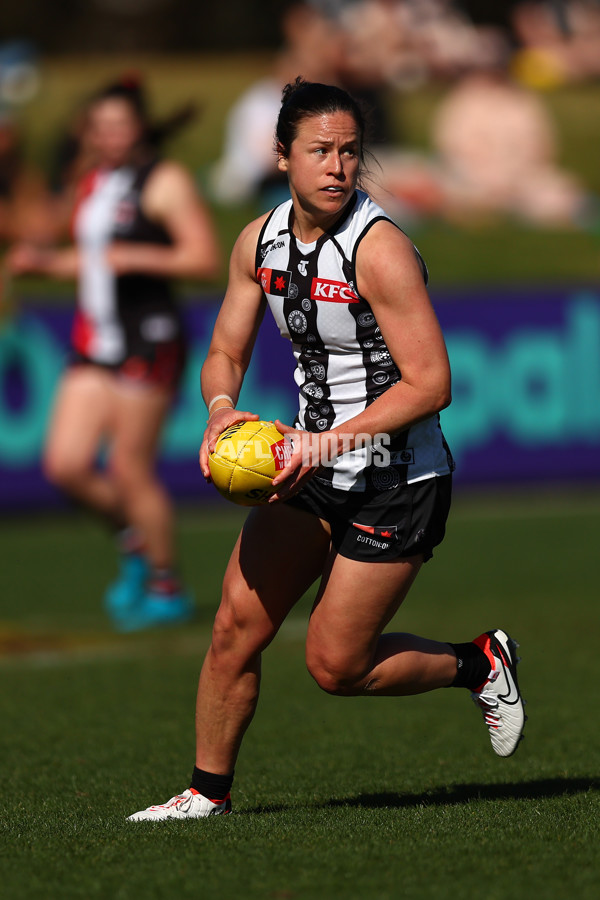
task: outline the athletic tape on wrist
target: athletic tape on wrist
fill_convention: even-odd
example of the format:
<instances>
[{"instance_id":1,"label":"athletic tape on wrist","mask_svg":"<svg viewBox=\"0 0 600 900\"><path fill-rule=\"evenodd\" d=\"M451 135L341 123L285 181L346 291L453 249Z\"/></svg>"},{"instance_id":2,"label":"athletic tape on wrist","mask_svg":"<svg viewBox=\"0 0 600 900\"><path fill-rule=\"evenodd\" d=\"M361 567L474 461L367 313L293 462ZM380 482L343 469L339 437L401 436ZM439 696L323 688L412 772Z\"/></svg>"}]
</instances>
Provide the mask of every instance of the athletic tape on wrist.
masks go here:
<instances>
[{"instance_id":1,"label":"athletic tape on wrist","mask_svg":"<svg viewBox=\"0 0 600 900\"><path fill-rule=\"evenodd\" d=\"M228 400L231 404L233 409L235 405L233 399L228 395L224 394L220 394L214 397L213 397L208 406L208 414L210 418L212 408L215 403L219 400L224 399Z\"/></svg>"}]
</instances>

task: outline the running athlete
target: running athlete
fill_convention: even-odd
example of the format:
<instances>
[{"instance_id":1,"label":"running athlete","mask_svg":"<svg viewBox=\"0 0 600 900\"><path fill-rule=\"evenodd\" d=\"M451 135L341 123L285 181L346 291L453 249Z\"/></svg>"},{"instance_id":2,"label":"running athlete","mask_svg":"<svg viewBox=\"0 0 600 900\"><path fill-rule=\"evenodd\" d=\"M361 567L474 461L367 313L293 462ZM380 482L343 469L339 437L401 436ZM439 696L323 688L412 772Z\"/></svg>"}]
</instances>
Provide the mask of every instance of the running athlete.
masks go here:
<instances>
[{"instance_id":1,"label":"running athlete","mask_svg":"<svg viewBox=\"0 0 600 900\"><path fill-rule=\"evenodd\" d=\"M44 454L46 476L66 492L104 516L117 531L121 557L121 575L106 593L105 605L117 628L127 630L187 620L194 610L191 598L183 589L175 566L172 504L154 469L157 443L185 364L185 345L181 315L175 303L171 282L174 277L211 278L219 267L219 252L213 224L188 172L178 164L158 157L151 141L152 129L139 86L119 83L100 92L89 104L86 143L97 164L80 183L73 215L74 245L53 250L24 244L13 248L8 261L14 273L39 272L55 278L78 279L78 305L72 333L73 357L59 387ZM107 441L109 454L105 470L96 467L99 448Z\"/></svg>"},{"instance_id":2,"label":"running athlete","mask_svg":"<svg viewBox=\"0 0 600 900\"><path fill-rule=\"evenodd\" d=\"M238 750L256 708L262 655L290 610L315 580L321 579L306 634L307 668L323 690L336 695L409 695L449 686L467 687L483 711L495 752L509 757L519 744L524 724L523 704L517 687L515 643L502 629L487 631L474 640L454 645L404 633L383 633L433 549L442 540L450 501L451 457L440 429L438 412L450 402L450 372L443 339L425 288L426 268L411 242L357 185L363 153L364 120L354 100L341 89L299 80L285 88L276 131L278 165L288 176L292 199L249 225L240 235L231 257L230 278L201 378L210 416L200 453L202 472L208 477L207 457L219 434L230 425L259 417L235 407L261 318L268 304L296 357L300 405L295 428L276 422L293 443L292 459L274 481L278 489L268 504L251 510L229 562L210 647L201 672L197 701L197 757L190 787L166 802L129 816L134 821L203 817L231 811L230 791ZM330 465L331 444L339 454Z\"/></svg>"}]
</instances>

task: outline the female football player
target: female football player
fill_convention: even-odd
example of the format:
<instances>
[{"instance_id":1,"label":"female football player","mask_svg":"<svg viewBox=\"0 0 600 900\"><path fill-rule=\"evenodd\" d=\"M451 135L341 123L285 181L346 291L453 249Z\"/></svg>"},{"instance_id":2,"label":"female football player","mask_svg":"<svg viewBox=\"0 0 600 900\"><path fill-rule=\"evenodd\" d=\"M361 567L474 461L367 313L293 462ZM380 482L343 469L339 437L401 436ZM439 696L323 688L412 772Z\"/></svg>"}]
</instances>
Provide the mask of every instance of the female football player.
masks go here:
<instances>
[{"instance_id":1,"label":"female football player","mask_svg":"<svg viewBox=\"0 0 600 900\"><path fill-rule=\"evenodd\" d=\"M323 690L336 695L400 696L451 686L469 688L483 710L495 751L505 757L515 752L525 718L516 680L515 643L499 628L466 643L452 644L404 633L383 633L424 564L443 537L450 502L451 456L440 429L438 412L450 403L450 371L443 338L426 291L426 267L411 242L358 185L363 156L364 122L356 102L342 89L299 80L285 88L276 131L277 165L288 177L292 198L244 228L232 253L229 283L201 377L209 418L200 453L202 472L209 478L208 455L224 428L259 416L235 408L261 318L268 305L296 358L300 408L294 427L275 422L294 444L291 459L274 481L277 489L269 503L251 510L229 562L209 650L201 672L197 701L197 757L190 787L167 802L132 815L132 820L202 817L231 811L230 791L238 750L257 705L262 654L293 607L315 580L320 582L307 631L306 659L309 672Z\"/></svg>"},{"instance_id":2,"label":"female football player","mask_svg":"<svg viewBox=\"0 0 600 900\"><path fill-rule=\"evenodd\" d=\"M211 278L219 266L219 250L212 220L187 171L177 163L159 158L155 145L155 130L147 114L143 92L138 84L118 82L99 92L89 105L84 136L85 152L94 161L79 184L72 218L74 245L50 250L26 244L14 247L8 258L13 273L38 272L55 278L78 279L78 305L72 335L73 357L59 387L44 456L45 473L53 483L106 518L118 532L122 555L121 575L106 593L106 606L118 629L129 630L189 619L192 609L190 597L183 591L175 568L172 504L154 469L158 439L185 364L185 344L181 315L173 298L172 278ZM108 443L108 464L101 470L95 464L101 444Z\"/></svg>"}]
</instances>

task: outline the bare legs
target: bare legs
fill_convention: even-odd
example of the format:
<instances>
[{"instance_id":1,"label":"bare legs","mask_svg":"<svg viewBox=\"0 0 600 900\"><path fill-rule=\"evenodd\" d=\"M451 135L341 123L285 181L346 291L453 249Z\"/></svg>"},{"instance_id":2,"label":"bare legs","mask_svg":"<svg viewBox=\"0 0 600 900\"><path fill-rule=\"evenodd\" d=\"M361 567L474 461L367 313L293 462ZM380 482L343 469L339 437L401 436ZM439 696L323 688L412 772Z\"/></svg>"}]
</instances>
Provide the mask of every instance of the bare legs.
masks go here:
<instances>
[{"instance_id":1,"label":"bare legs","mask_svg":"<svg viewBox=\"0 0 600 900\"><path fill-rule=\"evenodd\" d=\"M199 683L196 712L197 755L195 764L201 769L220 774L228 774L233 770L243 735L255 711L260 682L261 653L273 638L289 611L319 575L328 551L330 538L318 519L281 505L271 508L258 507L251 512L235 547L224 579L223 598L215 620L211 646L204 662Z\"/></svg>"},{"instance_id":2,"label":"bare legs","mask_svg":"<svg viewBox=\"0 0 600 900\"><path fill-rule=\"evenodd\" d=\"M168 567L173 561L172 513L170 501L154 472L156 449L161 428L169 408L170 396L168 392L156 387L131 385L117 380L112 374L93 366L80 366L67 371L59 388L45 449L44 466L49 480L95 511L103 515L118 526L135 525L144 538L149 560L155 567ZM108 467L102 471L96 467L96 458L103 441L107 441L110 453Z\"/></svg>"},{"instance_id":3,"label":"bare legs","mask_svg":"<svg viewBox=\"0 0 600 900\"><path fill-rule=\"evenodd\" d=\"M346 695L366 693L395 695L419 693L450 684L456 673L456 657L449 645L406 634L380 634L405 597L420 568L422 558L379 564L357 563L330 552L327 527L316 518L281 505L253 510L234 549L225 577L222 603L215 621L212 642L200 675L196 714L197 751L196 766L221 775L233 771L241 741L255 710L259 690L261 653L276 634L284 618L312 582L324 571L319 592L310 620L307 638L307 667L320 686L328 692Z\"/></svg>"},{"instance_id":4,"label":"bare legs","mask_svg":"<svg viewBox=\"0 0 600 900\"><path fill-rule=\"evenodd\" d=\"M422 557L375 564L355 561L333 554L329 570L325 573L319 595L311 616L307 639L307 667L321 688L331 693L344 695L371 694L399 696L424 692L450 684L456 673L456 657L449 645L405 633L381 633L403 602L422 565Z\"/></svg>"}]
</instances>

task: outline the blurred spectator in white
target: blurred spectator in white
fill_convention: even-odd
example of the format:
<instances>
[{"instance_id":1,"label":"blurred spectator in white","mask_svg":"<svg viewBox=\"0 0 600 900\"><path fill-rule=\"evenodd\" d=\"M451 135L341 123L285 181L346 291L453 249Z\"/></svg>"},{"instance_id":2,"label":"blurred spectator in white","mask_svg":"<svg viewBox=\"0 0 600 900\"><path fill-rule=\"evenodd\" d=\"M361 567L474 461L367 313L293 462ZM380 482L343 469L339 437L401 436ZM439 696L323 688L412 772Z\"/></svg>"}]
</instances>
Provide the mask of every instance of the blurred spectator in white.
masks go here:
<instances>
[{"instance_id":1,"label":"blurred spectator in white","mask_svg":"<svg viewBox=\"0 0 600 900\"><path fill-rule=\"evenodd\" d=\"M516 75L523 82L535 88L551 88L564 83L583 81L600 76L600 3L596 0L526 0L515 6L512 15L512 25L515 37L520 46L513 60L513 68Z\"/></svg>"},{"instance_id":2,"label":"blurred spectator in white","mask_svg":"<svg viewBox=\"0 0 600 900\"><path fill-rule=\"evenodd\" d=\"M277 171L273 129L281 103L281 93L284 85L299 75L310 81L336 83L339 79L342 39L336 21L307 2L294 2L283 12L281 22L283 45L275 60L272 75L253 84L238 100L228 114L223 154L210 172L208 189L214 199L223 204L237 204L256 199L257 195L262 195L264 206L274 205L287 196L287 180Z\"/></svg>"}]
</instances>

